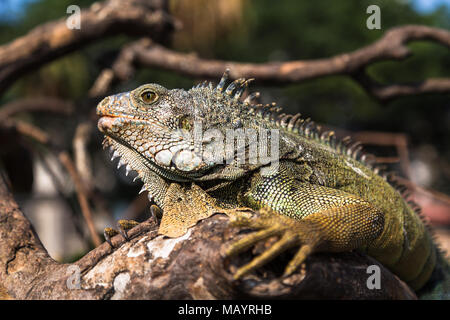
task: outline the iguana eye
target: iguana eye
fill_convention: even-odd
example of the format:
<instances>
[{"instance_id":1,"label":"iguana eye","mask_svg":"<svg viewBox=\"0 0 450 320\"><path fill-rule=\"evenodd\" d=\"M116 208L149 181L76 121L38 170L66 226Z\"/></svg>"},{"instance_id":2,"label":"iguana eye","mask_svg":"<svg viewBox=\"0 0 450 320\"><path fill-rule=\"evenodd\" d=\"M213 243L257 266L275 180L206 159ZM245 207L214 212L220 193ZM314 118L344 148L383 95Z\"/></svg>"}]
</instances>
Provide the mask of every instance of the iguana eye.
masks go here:
<instances>
[{"instance_id":1,"label":"iguana eye","mask_svg":"<svg viewBox=\"0 0 450 320\"><path fill-rule=\"evenodd\" d=\"M145 90L141 95L141 98L144 103L148 103L149 104L154 102L158 99L158 95L154 92L149 90Z\"/></svg>"}]
</instances>

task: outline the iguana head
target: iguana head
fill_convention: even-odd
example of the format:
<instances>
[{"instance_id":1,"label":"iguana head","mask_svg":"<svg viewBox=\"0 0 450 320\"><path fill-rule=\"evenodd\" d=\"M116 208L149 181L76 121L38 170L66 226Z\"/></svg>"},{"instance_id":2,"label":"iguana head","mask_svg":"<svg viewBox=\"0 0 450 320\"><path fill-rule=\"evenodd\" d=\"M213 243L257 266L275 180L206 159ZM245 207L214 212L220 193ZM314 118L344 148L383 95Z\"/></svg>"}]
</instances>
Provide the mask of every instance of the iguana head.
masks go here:
<instances>
[{"instance_id":1,"label":"iguana head","mask_svg":"<svg viewBox=\"0 0 450 320\"><path fill-rule=\"evenodd\" d=\"M225 138L227 130L240 128L244 126L245 119L250 119L248 105L256 95L251 95L244 101L240 101L241 96L248 84L248 80L240 79L233 82L225 89L225 84L228 77L227 71L217 86L206 82L187 91L180 89L169 90L158 84L145 84L129 92L116 94L105 98L97 105L97 114L101 116L98 122L98 128L105 136L104 144L113 148L116 156L121 156L121 164L127 164L127 171L131 169L140 172L143 165L164 178L177 181L186 181L198 179L205 176L205 172L213 170L217 173L224 168L223 164L217 162L217 143L224 143L216 139L218 134Z\"/></svg>"}]
</instances>

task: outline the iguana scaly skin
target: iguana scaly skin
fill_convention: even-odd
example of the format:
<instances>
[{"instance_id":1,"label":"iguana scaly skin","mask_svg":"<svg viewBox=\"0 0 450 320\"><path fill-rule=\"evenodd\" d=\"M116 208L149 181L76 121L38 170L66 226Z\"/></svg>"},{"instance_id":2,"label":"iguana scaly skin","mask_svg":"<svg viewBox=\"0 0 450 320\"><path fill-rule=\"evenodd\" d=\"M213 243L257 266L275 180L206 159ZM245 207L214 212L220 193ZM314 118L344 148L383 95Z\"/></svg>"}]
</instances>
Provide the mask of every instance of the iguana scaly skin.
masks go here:
<instances>
[{"instance_id":1,"label":"iguana scaly skin","mask_svg":"<svg viewBox=\"0 0 450 320\"><path fill-rule=\"evenodd\" d=\"M149 191L149 197L164 211L159 233L175 236L182 234L199 220L221 210L230 215L234 226L247 227L259 230L227 246L225 254L233 255L246 250L259 241L278 236L277 243L235 273L238 278L264 264L286 249L297 246L299 250L286 268L285 275L292 274L310 253L320 251L338 252L358 249L377 259L417 291L433 280L433 289L438 289L448 298L448 264L435 245L429 232L412 205L403 198L401 192L391 185L358 144L346 139L338 141L331 132L323 132L310 120L297 115L285 115L277 106L255 104L258 93L251 94L242 102L241 97L250 80L238 79L227 86L228 71L216 86L206 82L187 91L179 89L169 90L157 84L146 84L132 91L107 97L97 106L97 112L101 117L97 126L105 136L104 145L114 149L114 157L120 156L119 166L126 165L127 171L134 170L144 183L143 190ZM264 148L264 144L248 138L230 145L236 149L230 153L219 148L228 132L267 133L266 148L275 140L278 152L276 163L251 160L248 151ZM180 210L178 192L182 189L198 200L196 210ZM255 216L248 215L242 207L249 207L260 212ZM122 221L121 225L124 230L134 225ZM225 161L217 161L214 156L220 155ZM115 233L109 228L106 235Z\"/></svg>"}]
</instances>

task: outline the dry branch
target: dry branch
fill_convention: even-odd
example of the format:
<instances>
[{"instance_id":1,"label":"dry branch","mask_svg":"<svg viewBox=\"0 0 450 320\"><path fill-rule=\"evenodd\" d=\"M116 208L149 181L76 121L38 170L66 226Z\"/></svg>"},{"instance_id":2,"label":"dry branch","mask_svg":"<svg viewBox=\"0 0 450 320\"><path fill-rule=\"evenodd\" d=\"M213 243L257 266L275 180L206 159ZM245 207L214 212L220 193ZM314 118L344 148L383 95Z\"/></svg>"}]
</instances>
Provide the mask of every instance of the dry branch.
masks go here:
<instances>
[{"instance_id":1,"label":"dry branch","mask_svg":"<svg viewBox=\"0 0 450 320\"><path fill-rule=\"evenodd\" d=\"M148 39L142 39L125 47L112 67L113 77L109 68L97 81L103 80L103 87L115 78L122 81L131 77L135 67L155 67L197 78L202 78L216 79L221 76L226 67L230 68L230 77L235 78L254 78L258 81L268 83L295 83L314 78L335 75L348 75L360 83L372 96L381 101L385 101L402 96L429 93L450 93L450 79L446 78L438 79L427 79L420 83L408 84L395 84L383 85L370 78L364 71L367 67L377 61L394 60L403 60L412 54L406 45L412 41L425 40L434 41L450 48L450 31L425 26L411 25L394 28L386 32L382 38L372 44L352 52L338 55L327 59L303 60L284 62L252 63L245 63L229 61L203 59L193 54L179 53L159 45Z\"/></svg>"},{"instance_id":2,"label":"dry branch","mask_svg":"<svg viewBox=\"0 0 450 320\"><path fill-rule=\"evenodd\" d=\"M64 55L79 49L97 40L116 34L124 34L136 36L149 36L157 41L161 39L174 27L174 20L165 12L165 1L123 0L110 0L105 2L95 3L88 9L82 10L80 19L81 23L81 29L69 29L66 25L66 18L38 26L22 37L0 47L0 93L4 92L18 77Z\"/></svg>"},{"instance_id":3,"label":"dry branch","mask_svg":"<svg viewBox=\"0 0 450 320\"><path fill-rule=\"evenodd\" d=\"M91 122L82 122L77 126L74 138L72 143L75 163L75 167L81 178L85 187L89 193L93 193L94 181L92 166L90 155L88 149L88 144L90 140L92 132L93 127Z\"/></svg>"},{"instance_id":4,"label":"dry branch","mask_svg":"<svg viewBox=\"0 0 450 320\"><path fill-rule=\"evenodd\" d=\"M29 137L43 144L48 144L50 140L48 134L44 131L37 127L29 123L22 120L18 120L12 119L7 118L0 121L0 129L5 130L12 130L18 133L23 136Z\"/></svg>"},{"instance_id":5,"label":"dry branch","mask_svg":"<svg viewBox=\"0 0 450 320\"><path fill-rule=\"evenodd\" d=\"M76 169L74 164L68 153L63 151L59 153L58 157L60 162L62 163L74 182L75 187L78 199L84 219L86 222L93 242L95 246L100 246L101 241L96 231L93 221L92 217L92 213L88 201L88 193L80 175Z\"/></svg>"},{"instance_id":6,"label":"dry branch","mask_svg":"<svg viewBox=\"0 0 450 320\"><path fill-rule=\"evenodd\" d=\"M58 98L50 97L37 97L35 98L25 98L16 100L11 102L4 105L0 108L0 119L5 119L14 115L21 112L40 111L48 112L59 113L67 115L73 113L74 109L74 104L70 101L63 100Z\"/></svg>"}]
</instances>

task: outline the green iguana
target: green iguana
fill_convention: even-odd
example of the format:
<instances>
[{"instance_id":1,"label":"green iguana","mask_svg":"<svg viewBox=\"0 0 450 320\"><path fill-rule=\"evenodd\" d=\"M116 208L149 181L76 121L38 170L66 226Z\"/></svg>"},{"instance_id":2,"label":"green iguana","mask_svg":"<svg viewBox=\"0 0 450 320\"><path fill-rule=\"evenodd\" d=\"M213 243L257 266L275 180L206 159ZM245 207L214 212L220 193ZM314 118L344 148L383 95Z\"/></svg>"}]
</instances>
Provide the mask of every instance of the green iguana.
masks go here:
<instances>
[{"instance_id":1,"label":"green iguana","mask_svg":"<svg viewBox=\"0 0 450 320\"><path fill-rule=\"evenodd\" d=\"M239 79L227 85L228 69L217 85L205 82L188 90L177 89L169 90L157 84L145 84L132 91L107 97L97 105L98 129L105 135L104 145L113 149L113 159L120 156L119 167L125 164L127 173L133 169L144 183L143 190L149 191L149 198L164 211L159 233L180 235L199 220L208 216L216 208L221 208L232 215L233 225L258 230L229 245L225 253L229 256L237 254L266 239L277 236L277 242L234 274L237 279L266 263L289 248L300 247L285 269L285 275L291 275L311 253L319 251L337 252L358 249L380 261L416 291L427 287L430 292L441 292L427 297L449 298L449 265L433 241L430 233L417 212L413 203L405 199L399 189L392 185L388 176L375 165L372 157L363 152L361 146L345 138L341 140L336 139L333 132L323 132L309 119L283 113L275 104L263 105L255 103L260 93L251 93L242 101L242 96L251 80ZM193 184L203 190L206 209L193 216L192 212L185 216L168 208L176 201L176 193L170 188L173 183L184 185ZM137 223L121 219L118 223L123 234ZM242 207L249 207L260 212L255 217L246 214ZM106 240L118 232L108 227L105 232ZM158 207L152 205L152 215L159 215Z\"/></svg>"}]
</instances>

